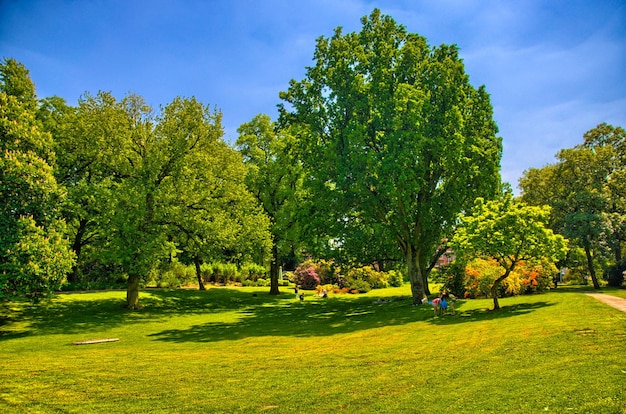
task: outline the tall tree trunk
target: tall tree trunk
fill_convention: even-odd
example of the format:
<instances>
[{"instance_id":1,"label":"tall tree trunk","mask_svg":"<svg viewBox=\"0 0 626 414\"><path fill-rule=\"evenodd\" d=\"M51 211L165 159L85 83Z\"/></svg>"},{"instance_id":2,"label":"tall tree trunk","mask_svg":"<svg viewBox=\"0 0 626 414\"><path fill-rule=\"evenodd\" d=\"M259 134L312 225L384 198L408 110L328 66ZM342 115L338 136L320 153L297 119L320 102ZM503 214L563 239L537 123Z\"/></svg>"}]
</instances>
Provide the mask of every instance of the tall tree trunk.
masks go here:
<instances>
[{"instance_id":1,"label":"tall tree trunk","mask_svg":"<svg viewBox=\"0 0 626 414\"><path fill-rule=\"evenodd\" d=\"M272 253L270 271L270 292L268 292L272 295L276 295L280 294L279 289L278 281L279 277L279 267L278 248L276 242L274 242L272 248Z\"/></svg>"},{"instance_id":2,"label":"tall tree trunk","mask_svg":"<svg viewBox=\"0 0 626 414\"><path fill-rule=\"evenodd\" d=\"M83 238L86 231L87 227L88 220L83 218L79 221L79 225L72 245L72 249L76 255L76 259L70 273L68 274L67 279L70 283L78 281L78 266L82 249L83 243Z\"/></svg>"},{"instance_id":3,"label":"tall tree trunk","mask_svg":"<svg viewBox=\"0 0 626 414\"><path fill-rule=\"evenodd\" d=\"M422 281L425 295L430 295L431 293L430 289L429 288L428 279L430 271L427 269L422 269L421 268L420 273L422 276Z\"/></svg>"},{"instance_id":4,"label":"tall tree trunk","mask_svg":"<svg viewBox=\"0 0 626 414\"><path fill-rule=\"evenodd\" d=\"M203 283L201 272L201 262L198 256L194 256L194 261L196 273L197 278L199 286L199 290L203 291L207 289Z\"/></svg>"},{"instance_id":5,"label":"tall tree trunk","mask_svg":"<svg viewBox=\"0 0 626 414\"><path fill-rule=\"evenodd\" d=\"M600 286L595 272L595 268L593 262L593 257L589 243L585 243L584 247L587 260L588 268L592 281L595 290L596 289L600 289Z\"/></svg>"},{"instance_id":6,"label":"tall tree trunk","mask_svg":"<svg viewBox=\"0 0 626 414\"><path fill-rule=\"evenodd\" d=\"M139 287L140 277L134 274L129 276L127 284L127 308L131 310L136 310L138 307L139 291Z\"/></svg>"},{"instance_id":7,"label":"tall tree trunk","mask_svg":"<svg viewBox=\"0 0 626 414\"><path fill-rule=\"evenodd\" d=\"M145 274L143 266L137 267L137 263L141 258L139 253L136 253L133 258L133 263L130 265L136 269L130 272L127 284L127 307L131 310L135 310L138 308L139 292L140 274ZM154 196L151 191L145 194L145 206L146 210L145 214L144 221L139 227L142 239L146 244L146 240L149 236L148 232L154 216Z\"/></svg>"},{"instance_id":8,"label":"tall tree trunk","mask_svg":"<svg viewBox=\"0 0 626 414\"><path fill-rule=\"evenodd\" d=\"M416 256L413 251L413 249L410 245L406 250L405 255L405 259L407 263L409 278L411 284L411 288L413 304L416 305L421 304L422 299L425 297L424 280L422 276L420 267Z\"/></svg>"}]
</instances>

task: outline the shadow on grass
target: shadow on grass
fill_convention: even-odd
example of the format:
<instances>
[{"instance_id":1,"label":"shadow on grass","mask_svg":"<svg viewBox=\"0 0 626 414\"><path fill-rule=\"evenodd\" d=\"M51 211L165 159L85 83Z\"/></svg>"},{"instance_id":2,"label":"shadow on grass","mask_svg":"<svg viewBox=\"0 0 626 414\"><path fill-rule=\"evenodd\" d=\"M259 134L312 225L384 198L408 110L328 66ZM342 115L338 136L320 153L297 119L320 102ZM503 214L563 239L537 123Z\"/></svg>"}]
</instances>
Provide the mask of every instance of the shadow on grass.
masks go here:
<instances>
[{"instance_id":1,"label":"shadow on grass","mask_svg":"<svg viewBox=\"0 0 626 414\"><path fill-rule=\"evenodd\" d=\"M214 315L223 312L234 312L236 319L231 322L209 322L178 329L169 329L147 335L155 340L177 342L208 342L239 339L257 336L324 336L357 331L392 325L401 325L421 321L437 324L450 324L510 317L527 313L537 308L551 305L544 302L503 307L497 312L482 310L462 311L463 303L458 303L459 316L433 318L432 307L425 305L412 307L410 297L394 298L370 296L332 296L326 299L308 297L304 302L297 301L292 294L269 295L266 290L255 291L232 288L213 288L206 291L180 289L176 290L142 290L140 302L143 310L132 312L123 308L123 292L116 298L112 298L110 292L103 294L102 298L75 293L61 295L39 305L23 304L10 317L8 323L0 328L0 341L31 335L69 334L110 329L119 326L163 321L185 315Z\"/></svg>"},{"instance_id":2,"label":"shadow on grass","mask_svg":"<svg viewBox=\"0 0 626 414\"><path fill-rule=\"evenodd\" d=\"M427 315L425 307L410 307L410 300L396 300L379 304L373 303L382 298L369 296L360 298L333 297L326 299L317 299L300 302L292 298L274 306L258 306L250 307L242 311L239 320L232 322L211 322L195 325L189 328L166 330L149 335L157 340L177 342L209 342L225 340L237 340L247 337L270 336L294 336L299 337L324 336L357 331L392 325L402 325L424 319Z\"/></svg>"},{"instance_id":3,"label":"shadow on grass","mask_svg":"<svg viewBox=\"0 0 626 414\"><path fill-rule=\"evenodd\" d=\"M531 303L522 303L514 305L502 306L500 310L482 309L476 309L469 311L463 311L462 308L458 309L455 315L448 314L441 316L434 317L428 322L438 325L447 325L472 322L478 322L512 317L524 315L532 312L537 309L552 306L554 306L554 303L544 302L535 302Z\"/></svg>"},{"instance_id":4,"label":"shadow on grass","mask_svg":"<svg viewBox=\"0 0 626 414\"><path fill-rule=\"evenodd\" d=\"M183 342L209 342L225 340L236 340L248 337L269 336L324 336L352 332L393 325L401 325L421 321L442 325L458 323L466 323L517 316L529 313L536 309L552 305L545 302L507 306L498 311L480 310L462 311L456 316L433 317L432 307L425 305L413 307L409 299L375 304L377 298L370 296L366 298L352 299L333 298L326 300L304 303L295 302L281 306L249 308L240 320L228 323L222 322L211 322L182 329L171 329L148 335L160 341Z\"/></svg>"},{"instance_id":5,"label":"shadow on grass","mask_svg":"<svg viewBox=\"0 0 626 414\"><path fill-rule=\"evenodd\" d=\"M240 309L253 305L269 305L280 300L280 296L272 296L258 292L256 296L236 289L217 288L204 291L185 289L147 289L142 291L140 295L141 310L131 311L125 308L125 292L120 292L119 298L103 298L85 299L90 293L65 293L53 296L37 304L21 303L5 316L4 326L0 326L0 341L35 334L62 334L81 333L85 331L108 329L127 324L137 324L162 320L184 314L202 314ZM110 296L111 292L104 292Z\"/></svg>"}]
</instances>

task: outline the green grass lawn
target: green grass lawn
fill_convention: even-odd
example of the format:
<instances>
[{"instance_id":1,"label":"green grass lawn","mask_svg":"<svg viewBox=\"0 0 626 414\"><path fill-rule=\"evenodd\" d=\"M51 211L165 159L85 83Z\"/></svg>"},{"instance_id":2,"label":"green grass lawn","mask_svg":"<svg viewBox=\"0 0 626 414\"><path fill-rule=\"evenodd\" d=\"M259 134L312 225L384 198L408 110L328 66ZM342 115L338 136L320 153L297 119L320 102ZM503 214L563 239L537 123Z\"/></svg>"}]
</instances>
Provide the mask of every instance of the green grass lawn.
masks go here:
<instances>
[{"instance_id":1,"label":"green grass lawn","mask_svg":"<svg viewBox=\"0 0 626 414\"><path fill-rule=\"evenodd\" d=\"M130 312L122 309L125 291L63 294L39 305L14 304L9 319L0 326L0 413L157 413L161 412L244 413L442 413L626 413L626 315L574 289L559 289L548 294L501 299L502 311L489 311L491 300L457 301L457 316L434 317L430 306L411 307L408 286L358 295L336 295L325 300L308 295L302 304L287 289L278 297L266 295L268 288L212 288L205 292L190 290L153 290L141 292L142 311ZM76 346L71 342L97 338L119 338L118 342ZM380 299L391 299L389 303L373 304Z\"/></svg>"}]
</instances>

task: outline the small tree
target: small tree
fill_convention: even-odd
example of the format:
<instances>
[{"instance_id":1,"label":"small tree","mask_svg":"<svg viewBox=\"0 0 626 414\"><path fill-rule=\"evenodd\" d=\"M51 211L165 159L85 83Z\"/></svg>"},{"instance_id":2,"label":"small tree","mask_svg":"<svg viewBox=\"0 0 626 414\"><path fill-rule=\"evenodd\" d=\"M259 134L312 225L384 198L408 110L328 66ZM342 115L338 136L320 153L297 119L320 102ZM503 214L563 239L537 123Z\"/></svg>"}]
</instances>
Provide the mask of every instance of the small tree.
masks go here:
<instances>
[{"instance_id":1,"label":"small tree","mask_svg":"<svg viewBox=\"0 0 626 414\"><path fill-rule=\"evenodd\" d=\"M500 285L511 273L519 262L525 260L544 258L554 261L565 257L567 249L565 239L546 227L549 218L550 210L547 206L541 207L529 206L514 200L511 195L505 195L500 200L488 201L478 198L470 214L461 217L461 224L452 241L453 248L460 254L482 257L490 257L496 260L505 272L496 279L491 287L491 295L494 301L494 309L500 309L498 301L498 290Z\"/></svg>"}]
</instances>

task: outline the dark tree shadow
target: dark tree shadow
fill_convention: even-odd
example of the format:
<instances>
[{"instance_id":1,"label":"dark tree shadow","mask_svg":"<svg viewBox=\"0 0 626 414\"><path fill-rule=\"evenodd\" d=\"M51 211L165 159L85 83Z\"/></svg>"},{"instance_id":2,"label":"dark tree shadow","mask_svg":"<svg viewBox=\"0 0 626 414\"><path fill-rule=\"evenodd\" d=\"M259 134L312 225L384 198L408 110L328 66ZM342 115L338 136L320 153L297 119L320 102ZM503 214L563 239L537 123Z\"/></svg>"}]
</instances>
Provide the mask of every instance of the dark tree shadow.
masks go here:
<instances>
[{"instance_id":1,"label":"dark tree shadow","mask_svg":"<svg viewBox=\"0 0 626 414\"><path fill-rule=\"evenodd\" d=\"M185 289L146 289L140 295L141 310L131 311L124 307L124 293L120 294L120 299L113 298L85 300L81 298L74 300L62 300L64 296L81 296L85 293L65 293L54 296L37 304L21 303L18 311L6 316L5 326L0 331L0 340L35 334L57 334L80 333L86 331L108 329L127 324L138 324L166 319L181 314L202 314L239 309L254 305L269 305L280 300L281 296L272 296L265 294L254 295L235 289L223 288L204 291ZM23 322L29 327L25 330L10 329L13 322Z\"/></svg>"},{"instance_id":2,"label":"dark tree shadow","mask_svg":"<svg viewBox=\"0 0 626 414\"><path fill-rule=\"evenodd\" d=\"M123 308L124 301L120 299L80 299L56 298L36 305L24 304L19 311L11 315L10 320L23 322L24 329L11 329L11 321L0 329L0 341L29 335L46 334L75 334L104 330L130 324L138 325L166 320L183 314L212 315L222 312L237 311L241 317L236 322L209 322L179 329L170 329L148 335L155 340L177 342L209 342L257 336L325 336L393 325L402 325L418 321L427 321L434 324L451 324L517 316L551 304L545 302L502 307L500 311L475 310L463 312L463 301L457 302L459 315L434 318L431 305L411 306L410 297L389 298L372 296L358 297L347 295L332 296L326 299L314 298L308 293L304 302L295 299L293 294L269 295L266 291L254 293L239 289L217 288L205 291L193 290L147 290L142 292L140 303L144 308L139 311L130 311Z\"/></svg>"},{"instance_id":3,"label":"dark tree shadow","mask_svg":"<svg viewBox=\"0 0 626 414\"><path fill-rule=\"evenodd\" d=\"M537 309L555 305L554 303L544 302L535 302L533 303L524 303L506 306L502 306L500 310L482 309L476 309L469 311L464 311L461 307L457 307L455 315L447 314L434 317L428 322L438 325L446 325L477 322L507 318L524 315L532 312Z\"/></svg>"}]
</instances>

